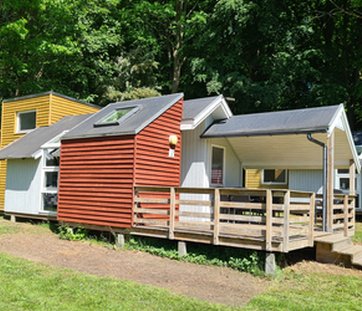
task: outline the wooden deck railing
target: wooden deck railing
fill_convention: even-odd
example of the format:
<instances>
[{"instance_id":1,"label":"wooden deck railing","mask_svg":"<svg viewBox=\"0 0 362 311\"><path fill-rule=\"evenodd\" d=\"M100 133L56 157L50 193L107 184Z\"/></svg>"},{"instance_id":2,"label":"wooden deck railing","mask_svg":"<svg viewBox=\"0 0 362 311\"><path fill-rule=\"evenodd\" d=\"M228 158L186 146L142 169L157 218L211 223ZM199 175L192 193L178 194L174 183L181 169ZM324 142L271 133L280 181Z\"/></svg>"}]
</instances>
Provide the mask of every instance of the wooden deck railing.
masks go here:
<instances>
[{"instance_id":1,"label":"wooden deck railing","mask_svg":"<svg viewBox=\"0 0 362 311\"><path fill-rule=\"evenodd\" d=\"M257 190L226 188L200 188L146 187L135 186L134 228L140 231L144 236L147 232L172 239L190 241L254 249L285 252L313 245L315 200L315 193L285 190Z\"/></svg>"},{"instance_id":2,"label":"wooden deck railing","mask_svg":"<svg viewBox=\"0 0 362 311\"><path fill-rule=\"evenodd\" d=\"M338 194L334 194L333 204L333 208L328 215L327 212L327 219L332 218L329 222L329 227L331 227L331 233L336 234L342 234L347 237L348 236L353 236L355 231L355 209L354 204L356 195ZM316 195L317 209L321 215L322 210L322 195ZM321 227L321 219L320 217L318 223ZM327 221L327 228L328 226L328 219Z\"/></svg>"}]
</instances>

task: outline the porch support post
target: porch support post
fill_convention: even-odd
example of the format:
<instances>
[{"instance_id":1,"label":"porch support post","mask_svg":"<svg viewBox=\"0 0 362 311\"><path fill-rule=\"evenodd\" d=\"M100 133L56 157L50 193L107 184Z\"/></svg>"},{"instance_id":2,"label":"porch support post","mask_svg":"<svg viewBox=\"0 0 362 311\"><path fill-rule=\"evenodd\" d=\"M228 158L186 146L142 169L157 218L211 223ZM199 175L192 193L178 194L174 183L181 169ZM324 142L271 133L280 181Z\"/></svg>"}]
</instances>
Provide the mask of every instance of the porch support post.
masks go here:
<instances>
[{"instance_id":1,"label":"porch support post","mask_svg":"<svg viewBox=\"0 0 362 311\"><path fill-rule=\"evenodd\" d=\"M332 232L333 228L333 210L334 188L334 130L327 139L327 154L328 152L327 159L327 230L328 232Z\"/></svg>"},{"instance_id":2,"label":"porch support post","mask_svg":"<svg viewBox=\"0 0 362 311\"><path fill-rule=\"evenodd\" d=\"M214 232L213 241L214 245L218 245L219 243L219 226L220 200L220 190L217 188L215 188L214 193Z\"/></svg>"},{"instance_id":3,"label":"porch support post","mask_svg":"<svg viewBox=\"0 0 362 311\"><path fill-rule=\"evenodd\" d=\"M355 164L353 159L350 160L349 173L349 179L350 177L349 184L349 194L351 195L355 195Z\"/></svg>"},{"instance_id":4,"label":"porch support post","mask_svg":"<svg viewBox=\"0 0 362 311\"><path fill-rule=\"evenodd\" d=\"M349 186L350 191L350 195L354 195L356 194L355 191L356 186L355 182L356 178L355 174L356 170L355 163L353 159L351 159L350 162L349 172L350 180L349 179L350 188ZM352 224L353 232L350 233L353 235L354 235L355 225L355 204L356 200L355 198L351 198L352 214L352 221L351 219ZM348 206L347 208L347 215L348 213ZM347 201L347 207L348 205L348 199Z\"/></svg>"}]
</instances>

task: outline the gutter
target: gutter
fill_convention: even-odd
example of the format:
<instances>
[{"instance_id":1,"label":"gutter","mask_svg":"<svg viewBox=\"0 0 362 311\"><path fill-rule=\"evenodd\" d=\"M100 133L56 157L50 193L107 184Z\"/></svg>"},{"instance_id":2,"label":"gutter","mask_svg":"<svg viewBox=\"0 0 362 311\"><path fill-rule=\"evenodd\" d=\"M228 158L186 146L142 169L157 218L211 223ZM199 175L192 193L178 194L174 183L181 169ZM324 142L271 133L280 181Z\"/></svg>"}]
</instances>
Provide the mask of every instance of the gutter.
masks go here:
<instances>
[{"instance_id":1,"label":"gutter","mask_svg":"<svg viewBox=\"0 0 362 311\"><path fill-rule=\"evenodd\" d=\"M307 133L307 139L312 142L322 147L323 147L323 195L322 210L323 220L322 227L323 232L326 232L326 215L327 210L326 206L327 200L327 147L324 143L312 138L311 133Z\"/></svg>"},{"instance_id":2,"label":"gutter","mask_svg":"<svg viewBox=\"0 0 362 311\"><path fill-rule=\"evenodd\" d=\"M204 133L206 133L208 129L205 130L200 136L200 138L206 139L211 138L218 138L239 137L251 137L264 136L295 135L301 134L320 133L326 133L329 131L325 128L318 128L316 129L304 129L300 130L278 131L274 131L276 132L271 131L265 132L243 133L229 133L204 135Z\"/></svg>"}]
</instances>

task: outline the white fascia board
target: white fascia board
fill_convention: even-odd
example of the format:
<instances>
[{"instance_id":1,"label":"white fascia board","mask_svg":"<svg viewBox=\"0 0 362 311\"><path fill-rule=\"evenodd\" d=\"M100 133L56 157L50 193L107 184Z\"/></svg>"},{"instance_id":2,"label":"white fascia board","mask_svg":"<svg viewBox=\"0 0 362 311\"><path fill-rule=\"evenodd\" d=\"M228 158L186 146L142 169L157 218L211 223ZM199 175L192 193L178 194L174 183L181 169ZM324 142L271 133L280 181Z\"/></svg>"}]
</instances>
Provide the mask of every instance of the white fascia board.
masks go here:
<instances>
[{"instance_id":1,"label":"white fascia board","mask_svg":"<svg viewBox=\"0 0 362 311\"><path fill-rule=\"evenodd\" d=\"M181 121L181 131L188 130L193 130L211 114L219 107L221 107L225 116L225 119L227 119L233 116L233 115L223 95L220 95L209 105L195 117L193 121L188 120L186 121Z\"/></svg>"},{"instance_id":2,"label":"white fascia board","mask_svg":"<svg viewBox=\"0 0 362 311\"><path fill-rule=\"evenodd\" d=\"M340 104L338 111L334 117L328 130L328 138L334 130L336 128L338 128L346 133L346 135L356 167L358 174L361 170L361 166L358 155L350 128L346 113L344 109L344 105Z\"/></svg>"},{"instance_id":3,"label":"white fascia board","mask_svg":"<svg viewBox=\"0 0 362 311\"><path fill-rule=\"evenodd\" d=\"M341 118L343 118L342 115L345 114L344 108L344 104L340 104L338 109L334 116L333 117L329 125L327 136L328 137L329 137L336 127L343 131L347 130L345 128L345 123L344 125L342 120L342 127L344 128L341 128Z\"/></svg>"},{"instance_id":4,"label":"white fascia board","mask_svg":"<svg viewBox=\"0 0 362 311\"><path fill-rule=\"evenodd\" d=\"M31 157L35 159L36 160L42 156L42 150L40 149L38 150L31 155Z\"/></svg>"}]
</instances>

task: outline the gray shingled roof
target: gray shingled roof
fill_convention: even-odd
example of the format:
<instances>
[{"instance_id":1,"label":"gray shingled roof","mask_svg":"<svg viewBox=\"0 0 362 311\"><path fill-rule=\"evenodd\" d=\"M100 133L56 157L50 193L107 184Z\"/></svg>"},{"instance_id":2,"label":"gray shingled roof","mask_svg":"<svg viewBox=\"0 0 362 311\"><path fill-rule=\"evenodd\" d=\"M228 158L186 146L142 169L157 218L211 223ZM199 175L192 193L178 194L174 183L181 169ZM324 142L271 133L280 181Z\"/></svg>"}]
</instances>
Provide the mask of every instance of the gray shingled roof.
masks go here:
<instances>
[{"instance_id":1,"label":"gray shingled roof","mask_svg":"<svg viewBox=\"0 0 362 311\"><path fill-rule=\"evenodd\" d=\"M91 117L74 128L65 135L64 134L63 139L71 138L92 137L114 135L119 135L136 134L144 128L183 97L182 93L163 96L122 102L110 104L95 114ZM139 110L131 116L119 124L114 125L100 126L95 127L94 124L98 122L117 109L129 108L138 106Z\"/></svg>"},{"instance_id":2,"label":"gray shingled roof","mask_svg":"<svg viewBox=\"0 0 362 311\"><path fill-rule=\"evenodd\" d=\"M220 96L215 96L213 97L200 98L198 99L186 100L184 101L183 110L183 120L192 120L197 116L205 109L216 99Z\"/></svg>"},{"instance_id":3,"label":"gray shingled roof","mask_svg":"<svg viewBox=\"0 0 362 311\"><path fill-rule=\"evenodd\" d=\"M203 138L242 136L258 136L267 135L290 134L309 132L326 132L336 116L339 109L343 108L342 103L341 105L313 108L292 110L242 115L234 116L229 119L216 122L209 127L202 135Z\"/></svg>"},{"instance_id":4,"label":"gray shingled roof","mask_svg":"<svg viewBox=\"0 0 362 311\"><path fill-rule=\"evenodd\" d=\"M85 115L69 116L63 118L54 124L48 127L40 127L33 130L0 150L0 159L8 159L27 158L31 158L41 147L44 144L64 131L69 130L78 124L91 116L93 114L87 114Z\"/></svg>"}]
</instances>

